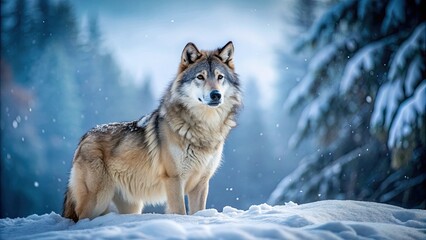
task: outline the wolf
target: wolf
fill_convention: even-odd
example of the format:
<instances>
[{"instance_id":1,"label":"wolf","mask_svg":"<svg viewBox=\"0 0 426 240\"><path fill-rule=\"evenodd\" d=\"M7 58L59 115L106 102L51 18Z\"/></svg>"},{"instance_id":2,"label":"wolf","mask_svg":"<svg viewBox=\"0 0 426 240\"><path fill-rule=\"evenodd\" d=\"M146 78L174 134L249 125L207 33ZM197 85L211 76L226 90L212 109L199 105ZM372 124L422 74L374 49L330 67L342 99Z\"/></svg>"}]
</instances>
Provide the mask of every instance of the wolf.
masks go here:
<instances>
[{"instance_id":1,"label":"wolf","mask_svg":"<svg viewBox=\"0 0 426 240\"><path fill-rule=\"evenodd\" d=\"M187 214L184 195L188 196L189 214L205 209L210 179L220 164L225 141L231 129L235 127L237 114L242 105L242 97L239 78L234 69L234 44L230 41L223 47L210 51L201 51L191 42L184 47L176 76L167 88L157 109L151 113L135 121L99 125L86 133L81 139L75 151L63 207L63 216L76 221L86 218L92 219L108 212L110 204L114 204L120 214L141 213L145 204L167 204L166 213Z\"/></svg>"}]
</instances>

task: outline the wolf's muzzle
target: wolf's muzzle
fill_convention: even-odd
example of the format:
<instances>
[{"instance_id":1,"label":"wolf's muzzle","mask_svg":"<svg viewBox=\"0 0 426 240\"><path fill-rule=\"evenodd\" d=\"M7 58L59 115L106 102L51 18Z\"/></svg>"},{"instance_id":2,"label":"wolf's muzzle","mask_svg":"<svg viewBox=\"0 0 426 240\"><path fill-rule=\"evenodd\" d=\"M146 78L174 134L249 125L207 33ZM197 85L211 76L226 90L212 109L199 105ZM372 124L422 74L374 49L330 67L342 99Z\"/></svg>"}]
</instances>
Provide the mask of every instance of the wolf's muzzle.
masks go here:
<instances>
[{"instance_id":1,"label":"wolf's muzzle","mask_svg":"<svg viewBox=\"0 0 426 240\"><path fill-rule=\"evenodd\" d=\"M221 98L221 93L217 90L213 90L212 92L211 90L210 97L213 103L214 102L220 102Z\"/></svg>"},{"instance_id":2,"label":"wolf's muzzle","mask_svg":"<svg viewBox=\"0 0 426 240\"><path fill-rule=\"evenodd\" d=\"M210 97L211 101L207 104L210 106L214 106L213 107L220 105L218 104L221 104L221 94L218 90L214 90L210 92Z\"/></svg>"}]
</instances>

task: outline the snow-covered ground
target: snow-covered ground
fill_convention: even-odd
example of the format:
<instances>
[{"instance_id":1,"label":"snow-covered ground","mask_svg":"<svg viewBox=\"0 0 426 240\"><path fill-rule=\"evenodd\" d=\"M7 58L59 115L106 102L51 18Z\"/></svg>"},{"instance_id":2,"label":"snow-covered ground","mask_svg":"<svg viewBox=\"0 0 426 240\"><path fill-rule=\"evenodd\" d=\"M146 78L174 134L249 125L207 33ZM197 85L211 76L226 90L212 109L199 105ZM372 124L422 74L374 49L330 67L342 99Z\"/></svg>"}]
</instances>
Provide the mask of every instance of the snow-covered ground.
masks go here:
<instances>
[{"instance_id":1,"label":"snow-covered ground","mask_svg":"<svg viewBox=\"0 0 426 240\"><path fill-rule=\"evenodd\" d=\"M226 206L221 213L214 209L203 210L192 216L153 214L131 215L120 215L113 213L97 218L91 221L85 220L75 223L55 213L40 215L32 215L25 218L7 219L0 219L0 239L7 239L426 239L426 210L406 209L390 205L368 202L330 200L298 205L291 202L281 206L271 206L264 204L252 206L245 211Z\"/></svg>"}]
</instances>

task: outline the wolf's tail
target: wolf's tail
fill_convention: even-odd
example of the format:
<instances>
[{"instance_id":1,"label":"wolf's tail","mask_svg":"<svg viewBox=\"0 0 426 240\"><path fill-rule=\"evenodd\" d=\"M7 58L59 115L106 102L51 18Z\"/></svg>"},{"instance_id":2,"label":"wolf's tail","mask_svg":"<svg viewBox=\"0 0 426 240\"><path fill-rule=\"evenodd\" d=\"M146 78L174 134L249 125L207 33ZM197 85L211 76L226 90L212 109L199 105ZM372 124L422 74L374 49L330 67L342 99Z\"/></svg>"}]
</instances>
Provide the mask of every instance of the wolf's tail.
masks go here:
<instances>
[{"instance_id":1,"label":"wolf's tail","mask_svg":"<svg viewBox=\"0 0 426 240\"><path fill-rule=\"evenodd\" d=\"M63 211L62 215L63 217L72 219L75 223L76 222L78 221L78 217L76 212L75 209L75 204L73 200L72 202L71 190L68 186L67 188L64 199L63 207Z\"/></svg>"}]
</instances>

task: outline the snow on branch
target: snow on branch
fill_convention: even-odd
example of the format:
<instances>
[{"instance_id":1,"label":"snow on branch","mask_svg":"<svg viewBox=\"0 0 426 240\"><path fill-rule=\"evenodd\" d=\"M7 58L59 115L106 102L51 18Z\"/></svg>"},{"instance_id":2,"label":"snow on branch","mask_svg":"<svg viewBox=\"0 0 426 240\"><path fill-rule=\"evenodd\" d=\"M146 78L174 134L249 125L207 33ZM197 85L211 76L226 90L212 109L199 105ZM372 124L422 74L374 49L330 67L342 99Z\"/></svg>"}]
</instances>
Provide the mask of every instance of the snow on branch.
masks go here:
<instances>
[{"instance_id":1,"label":"snow on branch","mask_svg":"<svg viewBox=\"0 0 426 240\"><path fill-rule=\"evenodd\" d=\"M421 23L413 32L402 44L398 49L390 64L390 68L388 76L389 81L380 87L375 102L373 113L370 122L372 131L385 139L389 148L393 150L392 159L392 164L393 168L398 168L408 161L415 146L411 143L415 142L414 138L420 129L424 128L426 101L425 61L426 43L426 23Z\"/></svg>"},{"instance_id":2,"label":"snow on branch","mask_svg":"<svg viewBox=\"0 0 426 240\"><path fill-rule=\"evenodd\" d=\"M346 65L340 85L341 95L345 95L351 89L354 84L356 80L360 78L363 72L367 72L374 69L377 65L381 63L382 58L379 56L384 53L383 48L394 41L391 39L384 39L373 43L369 44L358 51L355 55Z\"/></svg>"},{"instance_id":3,"label":"snow on branch","mask_svg":"<svg viewBox=\"0 0 426 240\"><path fill-rule=\"evenodd\" d=\"M409 135L417 133L419 129L421 129L425 123L426 111L426 78L422 83L416 90L414 96L408 99L402 103L396 115L389 132L388 145L389 149L398 148L407 148L406 144L403 143L408 137Z\"/></svg>"},{"instance_id":4,"label":"snow on branch","mask_svg":"<svg viewBox=\"0 0 426 240\"><path fill-rule=\"evenodd\" d=\"M382 33L386 33L388 32L390 27L395 27L406 20L406 15L405 1L407 0L390 0L386 8L386 12L385 17L382 24L382 30L381 28Z\"/></svg>"},{"instance_id":5,"label":"snow on branch","mask_svg":"<svg viewBox=\"0 0 426 240\"><path fill-rule=\"evenodd\" d=\"M388 82L381 86L379 90L375 101L373 113L370 122L372 129L376 130L382 127L389 129L391 123L394 116L398 109L400 103L403 99L404 93L403 95L402 81L396 81L394 82Z\"/></svg>"},{"instance_id":6,"label":"snow on branch","mask_svg":"<svg viewBox=\"0 0 426 240\"><path fill-rule=\"evenodd\" d=\"M369 12L371 12L369 8L370 8L375 5L373 5L374 3L372 2L376 0L359 0L358 7L358 16L360 19L364 19Z\"/></svg>"},{"instance_id":7,"label":"snow on branch","mask_svg":"<svg viewBox=\"0 0 426 240\"><path fill-rule=\"evenodd\" d=\"M287 112L288 111L295 109L300 103L302 101L309 95L310 90L312 86L315 81L315 77L313 73L312 72L308 72L302 79L300 83L296 86L293 89L290 93L284 104L284 108Z\"/></svg>"},{"instance_id":8,"label":"snow on branch","mask_svg":"<svg viewBox=\"0 0 426 240\"><path fill-rule=\"evenodd\" d=\"M393 81L397 79L404 71L405 66L413 59L415 55L420 54L424 56L426 51L426 23L422 23L415 29L411 35L401 46L396 53L394 58L393 58L390 66L389 75L388 74L389 79Z\"/></svg>"},{"instance_id":9,"label":"snow on branch","mask_svg":"<svg viewBox=\"0 0 426 240\"><path fill-rule=\"evenodd\" d=\"M291 92L284 105L284 109L291 110L295 108L313 92L314 88L317 84L316 83L321 79L317 76L321 73L326 71L328 67L342 48L344 48L346 44L346 41L340 41L331 43L320 50L315 55L310 62L308 68L307 74L303 77L301 81Z\"/></svg>"},{"instance_id":10,"label":"snow on branch","mask_svg":"<svg viewBox=\"0 0 426 240\"><path fill-rule=\"evenodd\" d=\"M335 96L335 91L326 91L318 97L313 100L308 106L306 106L301 115L298 123L296 132L291 137L289 141L289 146L292 148L296 147L301 141L308 131L312 131L318 129L320 125L321 120L326 117L328 112L331 105L330 103Z\"/></svg>"},{"instance_id":11,"label":"snow on branch","mask_svg":"<svg viewBox=\"0 0 426 240\"><path fill-rule=\"evenodd\" d=\"M395 169L399 168L410 160L412 152L415 147L414 140L418 139L425 144L426 140L420 130L425 128L426 116L426 79L422 79L420 84L416 89L413 95L404 98L403 88L401 80L387 83L380 88L375 104L370 123L374 132L380 136L382 134L387 141L388 148L392 150L392 167Z\"/></svg>"},{"instance_id":12,"label":"snow on branch","mask_svg":"<svg viewBox=\"0 0 426 240\"><path fill-rule=\"evenodd\" d=\"M425 64L424 59L421 58L423 57L417 56L411 63L408 68L407 73L404 84L405 96L411 96L413 93L415 89L420 83L423 79L422 77L422 73L425 72Z\"/></svg>"},{"instance_id":13,"label":"snow on branch","mask_svg":"<svg viewBox=\"0 0 426 240\"><path fill-rule=\"evenodd\" d=\"M355 7L358 1L354 0L347 0L349 1L344 1L337 4L324 14L310 29L307 34L300 38L300 39L295 45L294 49L297 53L308 45L316 46L314 45L322 39L331 39L331 36L335 33L340 21L348 16Z\"/></svg>"}]
</instances>

